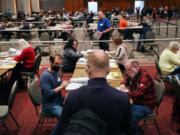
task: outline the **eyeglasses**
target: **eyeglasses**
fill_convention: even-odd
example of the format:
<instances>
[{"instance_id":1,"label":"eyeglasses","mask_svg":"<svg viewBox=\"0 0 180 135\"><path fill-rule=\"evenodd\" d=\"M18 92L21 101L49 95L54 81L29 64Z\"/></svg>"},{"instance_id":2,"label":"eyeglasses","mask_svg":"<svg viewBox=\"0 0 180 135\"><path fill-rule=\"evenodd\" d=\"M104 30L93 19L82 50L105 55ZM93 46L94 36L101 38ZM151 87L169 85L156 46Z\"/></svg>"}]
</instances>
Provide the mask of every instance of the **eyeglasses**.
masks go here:
<instances>
[{"instance_id":1,"label":"eyeglasses","mask_svg":"<svg viewBox=\"0 0 180 135\"><path fill-rule=\"evenodd\" d=\"M130 67L132 68L126 69L126 73L127 73L131 72L134 67Z\"/></svg>"}]
</instances>

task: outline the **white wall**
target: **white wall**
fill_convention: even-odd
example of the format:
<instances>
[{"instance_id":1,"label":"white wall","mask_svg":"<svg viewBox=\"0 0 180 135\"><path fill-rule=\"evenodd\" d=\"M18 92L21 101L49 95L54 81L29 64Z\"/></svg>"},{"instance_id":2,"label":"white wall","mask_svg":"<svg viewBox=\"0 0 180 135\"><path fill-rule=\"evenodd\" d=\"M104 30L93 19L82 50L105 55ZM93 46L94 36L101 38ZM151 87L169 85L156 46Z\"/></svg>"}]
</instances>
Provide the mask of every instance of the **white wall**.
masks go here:
<instances>
[{"instance_id":1,"label":"white wall","mask_svg":"<svg viewBox=\"0 0 180 135\"><path fill-rule=\"evenodd\" d=\"M0 10L3 11L7 11L5 10L10 9L11 13L15 13L16 12L15 9L15 0L0 0Z\"/></svg>"},{"instance_id":2,"label":"white wall","mask_svg":"<svg viewBox=\"0 0 180 135\"><path fill-rule=\"evenodd\" d=\"M28 0L17 0L17 5L18 9L19 9L27 13L28 13L32 12L30 10L30 1Z\"/></svg>"},{"instance_id":3,"label":"white wall","mask_svg":"<svg viewBox=\"0 0 180 135\"><path fill-rule=\"evenodd\" d=\"M39 0L31 0L32 10L32 11L37 12L39 12L40 8L39 10Z\"/></svg>"}]
</instances>

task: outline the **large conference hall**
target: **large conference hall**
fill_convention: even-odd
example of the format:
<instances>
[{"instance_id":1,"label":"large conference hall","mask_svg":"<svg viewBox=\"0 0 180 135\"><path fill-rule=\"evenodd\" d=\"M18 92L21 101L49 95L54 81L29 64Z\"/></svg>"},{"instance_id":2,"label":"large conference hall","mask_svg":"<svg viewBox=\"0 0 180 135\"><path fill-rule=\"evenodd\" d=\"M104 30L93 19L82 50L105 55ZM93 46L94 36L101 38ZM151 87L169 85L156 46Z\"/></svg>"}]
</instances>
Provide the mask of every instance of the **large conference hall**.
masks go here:
<instances>
[{"instance_id":1,"label":"large conference hall","mask_svg":"<svg viewBox=\"0 0 180 135\"><path fill-rule=\"evenodd\" d=\"M180 0L0 0L0 135L180 135L180 23Z\"/></svg>"}]
</instances>

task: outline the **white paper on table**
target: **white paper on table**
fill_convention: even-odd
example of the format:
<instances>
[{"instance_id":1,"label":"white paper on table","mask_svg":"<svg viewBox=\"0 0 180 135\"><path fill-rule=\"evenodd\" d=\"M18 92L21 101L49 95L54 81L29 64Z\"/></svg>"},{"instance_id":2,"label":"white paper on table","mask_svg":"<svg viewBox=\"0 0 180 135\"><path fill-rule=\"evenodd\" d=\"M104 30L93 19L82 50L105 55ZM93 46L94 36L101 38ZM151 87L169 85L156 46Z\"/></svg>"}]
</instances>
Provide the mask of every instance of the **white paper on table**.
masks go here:
<instances>
[{"instance_id":1,"label":"white paper on table","mask_svg":"<svg viewBox=\"0 0 180 135\"><path fill-rule=\"evenodd\" d=\"M8 57L9 56L8 52L0 52L0 57L3 58Z\"/></svg>"},{"instance_id":2,"label":"white paper on table","mask_svg":"<svg viewBox=\"0 0 180 135\"><path fill-rule=\"evenodd\" d=\"M129 90L127 89L122 90L118 87L115 88L117 89L124 92L129 92Z\"/></svg>"},{"instance_id":3,"label":"white paper on table","mask_svg":"<svg viewBox=\"0 0 180 135\"><path fill-rule=\"evenodd\" d=\"M113 79L113 78L109 73L106 77L106 79L110 79L109 80Z\"/></svg>"},{"instance_id":4,"label":"white paper on table","mask_svg":"<svg viewBox=\"0 0 180 135\"><path fill-rule=\"evenodd\" d=\"M74 83L87 83L89 79L88 77L81 77L79 78L71 78L71 82Z\"/></svg>"},{"instance_id":5,"label":"white paper on table","mask_svg":"<svg viewBox=\"0 0 180 135\"><path fill-rule=\"evenodd\" d=\"M66 87L65 89L68 90L74 90L79 88L84 85L81 83L69 83Z\"/></svg>"},{"instance_id":6,"label":"white paper on table","mask_svg":"<svg viewBox=\"0 0 180 135\"><path fill-rule=\"evenodd\" d=\"M83 58L81 58L77 61L82 62L87 62L87 59Z\"/></svg>"},{"instance_id":7,"label":"white paper on table","mask_svg":"<svg viewBox=\"0 0 180 135\"><path fill-rule=\"evenodd\" d=\"M112 67L116 67L116 64L115 63L111 63L110 61L109 66Z\"/></svg>"},{"instance_id":8,"label":"white paper on table","mask_svg":"<svg viewBox=\"0 0 180 135\"><path fill-rule=\"evenodd\" d=\"M115 59L110 59L109 62L111 63L115 63L116 62Z\"/></svg>"},{"instance_id":9,"label":"white paper on table","mask_svg":"<svg viewBox=\"0 0 180 135\"><path fill-rule=\"evenodd\" d=\"M13 60L10 61L6 60L5 60L0 60L0 65L4 65L13 64L17 62Z\"/></svg>"},{"instance_id":10,"label":"white paper on table","mask_svg":"<svg viewBox=\"0 0 180 135\"><path fill-rule=\"evenodd\" d=\"M16 49L14 48L10 48L8 51L8 53L16 53Z\"/></svg>"},{"instance_id":11,"label":"white paper on table","mask_svg":"<svg viewBox=\"0 0 180 135\"><path fill-rule=\"evenodd\" d=\"M79 62L78 60L77 64L84 64L85 66L86 62Z\"/></svg>"},{"instance_id":12,"label":"white paper on table","mask_svg":"<svg viewBox=\"0 0 180 135\"><path fill-rule=\"evenodd\" d=\"M81 54L85 54L87 52L85 51L81 51Z\"/></svg>"}]
</instances>

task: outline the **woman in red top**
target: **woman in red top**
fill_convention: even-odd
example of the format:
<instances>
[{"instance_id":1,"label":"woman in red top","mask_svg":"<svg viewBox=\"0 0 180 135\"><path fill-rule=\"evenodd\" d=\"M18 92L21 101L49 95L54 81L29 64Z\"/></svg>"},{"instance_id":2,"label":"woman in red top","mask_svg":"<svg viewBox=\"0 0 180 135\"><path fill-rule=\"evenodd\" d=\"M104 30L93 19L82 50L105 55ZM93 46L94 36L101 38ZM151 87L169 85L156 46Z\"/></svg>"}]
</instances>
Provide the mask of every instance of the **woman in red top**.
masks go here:
<instances>
[{"instance_id":1,"label":"woman in red top","mask_svg":"<svg viewBox=\"0 0 180 135\"><path fill-rule=\"evenodd\" d=\"M10 84L13 85L14 81L17 80L18 80L20 86L24 87L24 83L21 76L20 72L31 72L33 69L34 64L35 60L35 53L33 47L29 45L29 43L23 39L20 39L18 42L18 48L22 51L20 55L14 57L14 60L18 62L14 69L13 68L12 74L10 80ZM22 62L24 63L21 63Z\"/></svg>"}]
</instances>

